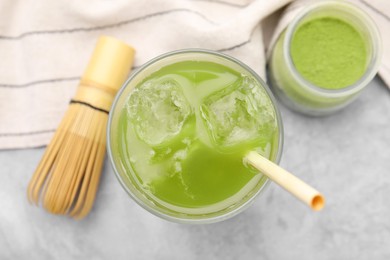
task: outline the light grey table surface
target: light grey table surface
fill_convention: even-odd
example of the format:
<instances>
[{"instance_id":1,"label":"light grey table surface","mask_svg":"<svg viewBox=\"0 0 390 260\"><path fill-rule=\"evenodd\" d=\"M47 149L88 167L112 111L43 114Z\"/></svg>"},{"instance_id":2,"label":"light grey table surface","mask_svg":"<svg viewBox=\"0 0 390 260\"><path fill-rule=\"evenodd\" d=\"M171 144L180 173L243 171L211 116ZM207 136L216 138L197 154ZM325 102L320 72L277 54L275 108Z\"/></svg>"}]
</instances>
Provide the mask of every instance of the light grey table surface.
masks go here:
<instances>
[{"instance_id":1,"label":"light grey table surface","mask_svg":"<svg viewBox=\"0 0 390 260\"><path fill-rule=\"evenodd\" d=\"M40 208L29 205L26 199L26 186L43 152L43 148L0 152L0 259L291 259L390 259L390 91L377 77L355 102L338 114L323 118L311 118L300 115L281 107L285 131L285 142L282 165L324 193L327 199L326 209L319 213L312 212L307 207L274 184L245 211L232 219L215 224L197 226L174 224L158 218L145 211L129 198L118 182L107 159L95 205L90 215L82 221L75 221L69 218L49 215Z\"/></svg>"}]
</instances>

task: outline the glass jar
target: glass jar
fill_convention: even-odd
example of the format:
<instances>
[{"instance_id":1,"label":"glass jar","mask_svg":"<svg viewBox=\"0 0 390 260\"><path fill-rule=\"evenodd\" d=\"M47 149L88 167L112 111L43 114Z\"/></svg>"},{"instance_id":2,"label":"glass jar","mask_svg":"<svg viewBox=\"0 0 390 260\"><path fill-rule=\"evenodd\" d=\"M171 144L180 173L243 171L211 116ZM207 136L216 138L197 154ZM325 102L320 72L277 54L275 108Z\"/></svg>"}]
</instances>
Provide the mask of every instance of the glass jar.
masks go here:
<instances>
[{"instance_id":1,"label":"glass jar","mask_svg":"<svg viewBox=\"0 0 390 260\"><path fill-rule=\"evenodd\" d=\"M119 152L120 146L120 118L121 112L124 108L129 96L135 87L147 77L153 73L168 65L183 61L205 61L217 63L232 69L244 75L250 75L262 86L269 97L276 115L277 125L276 140L269 159L278 163L281 157L283 142L283 133L282 120L272 93L262 79L251 69L246 65L239 61L229 56L216 52L198 49L187 49L168 53L160 56L148 62L130 76L130 77L119 91L114 101L110 112L108 126L107 135L108 153L116 175L119 181L130 197L141 206L148 211L153 214L167 220L179 223L188 223L192 224L217 222L231 217L237 214L247 207L264 189L267 185L269 181L267 177L263 176L256 182L250 190L246 191L243 197L233 204L213 212L194 213L182 212L176 207L169 207L156 202L147 195L144 190L138 183L134 176L123 167L123 162Z\"/></svg>"},{"instance_id":2,"label":"glass jar","mask_svg":"<svg viewBox=\"0 0 390 260\"><path fill-rule=\"evenodd\" d=\"M379 32L375 24L367 14L357 7L351 4L340 1L318 1L306 7L296 16L277 40L272 51L269 66L269 78L272 89L280 101L291 109L309 115L316 116L327 115L335 112L343 108L353 101L358 95L368 84L376 74L380 65L381 51L380 37ZM341 20L353 26L361 35L364 41L367 55L364 74L354 84L338 89L330 89L322 88L313 84L304 78L298 71L294 64L290 50L293 38L296 32L301 25L309 21L321 17L333 17Z\"/></svg>"}]
</instances>

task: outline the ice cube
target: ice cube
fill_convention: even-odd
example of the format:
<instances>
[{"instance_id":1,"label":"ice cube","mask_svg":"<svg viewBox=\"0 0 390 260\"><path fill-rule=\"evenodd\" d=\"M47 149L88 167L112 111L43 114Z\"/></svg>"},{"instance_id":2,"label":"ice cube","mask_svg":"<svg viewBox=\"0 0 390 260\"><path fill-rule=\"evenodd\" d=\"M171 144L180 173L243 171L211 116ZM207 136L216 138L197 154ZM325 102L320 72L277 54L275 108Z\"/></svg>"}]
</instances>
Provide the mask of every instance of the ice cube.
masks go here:
<instances>
[{"instance_id":1,"label":"ice cube","mask_svg":"<svg viewBox=\"0 0 390 260\"><path fill-rule=\"evenodd\" d=\"M168 141L178 134L179 134L186 120L191 115L191 108L189 104L176 81L170 80L159 81L157 80L149 80L138 87L134 90L129 99L127 105L127 110L129 118L133 125L138 138L150 145L155 146Z\"/></svg>"},{"instance_id":2,"label":"ice cube","mask_svg":"<svg viewBox=\"0 0 390 260\"><path fill-rule=\"evenodd\" d=\"M276 129L276 115L271 101L265 90L257 82L254 78L247 76L243 76L240 80L232 85L205 98L201 107L201 116L213 143L217 146L230 147L241 143L254 142L258 143L266 141L271 137Z\"/></svg>"}]
</instances>

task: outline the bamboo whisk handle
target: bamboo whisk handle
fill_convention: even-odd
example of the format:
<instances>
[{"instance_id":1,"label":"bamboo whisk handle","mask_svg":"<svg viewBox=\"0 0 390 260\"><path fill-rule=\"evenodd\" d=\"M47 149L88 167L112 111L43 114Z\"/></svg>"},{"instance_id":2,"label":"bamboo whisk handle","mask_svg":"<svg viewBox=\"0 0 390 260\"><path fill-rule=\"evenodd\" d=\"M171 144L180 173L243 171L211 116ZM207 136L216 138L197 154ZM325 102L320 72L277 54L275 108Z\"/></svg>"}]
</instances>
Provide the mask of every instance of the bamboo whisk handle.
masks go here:
<instances>
[{"instance_id":1,"label":"bamboo whisk handle","mask_svg":"<svg viewBox=\"0 0 390 260\"><path fill-rule=\"evenodd\" d=\"M79 87L73 100L79 102L83 102L106 111L109 111L116 93L127 77L131 67L134 57L134 49L121 41L111 37L103 36L99 40L97 45L94 50L88 65L81 79Z\"/></svg>"}]
</instances>

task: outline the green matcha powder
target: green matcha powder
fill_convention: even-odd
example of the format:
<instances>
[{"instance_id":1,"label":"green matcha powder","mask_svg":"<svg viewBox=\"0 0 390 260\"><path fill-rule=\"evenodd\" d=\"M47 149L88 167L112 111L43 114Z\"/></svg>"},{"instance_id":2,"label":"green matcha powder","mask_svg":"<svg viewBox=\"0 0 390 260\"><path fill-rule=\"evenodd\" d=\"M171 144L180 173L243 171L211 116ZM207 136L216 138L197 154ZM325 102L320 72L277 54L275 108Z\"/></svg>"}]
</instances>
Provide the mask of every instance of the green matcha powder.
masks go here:
<instances>
[{"instance_id":1,"label":"green matcha powder","mask_svg":"<svg viewBox=\"0 0 390 260\"><path fill-rule=\"evenodd\" d=\"M367 52L364 40L359 32L351 25L339 19L330 17L322 17L311 20L305 23L298 28L293 37L290 50L293 62L299 73L307 80L319 87L327 89L339 89L347 87L353 84L362 77L366 69L367 59Z\"/></svg>"}]
</instances>

